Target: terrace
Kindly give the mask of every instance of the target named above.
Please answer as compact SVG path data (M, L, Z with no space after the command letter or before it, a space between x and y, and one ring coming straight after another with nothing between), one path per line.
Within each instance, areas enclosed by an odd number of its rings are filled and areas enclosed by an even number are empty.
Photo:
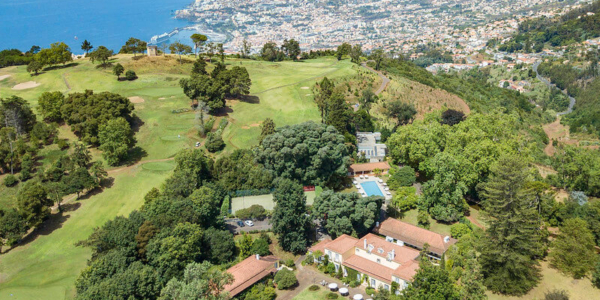
M376 196L381 196L385 198L386 202L392 200L392 194L389 188L385 182L380 178L375 176L363 175L359 175L358 177L354 177L353 182L354 185L358 191L363 197Z

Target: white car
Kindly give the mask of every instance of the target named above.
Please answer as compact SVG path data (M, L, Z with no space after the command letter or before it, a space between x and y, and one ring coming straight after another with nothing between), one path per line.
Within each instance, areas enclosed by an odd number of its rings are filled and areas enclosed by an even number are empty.
M201 143L200 142L196 142L195 146L198 147L199 147Z
M254 226L254 224L251 220L247 220L244 222L246 226L250 227Z

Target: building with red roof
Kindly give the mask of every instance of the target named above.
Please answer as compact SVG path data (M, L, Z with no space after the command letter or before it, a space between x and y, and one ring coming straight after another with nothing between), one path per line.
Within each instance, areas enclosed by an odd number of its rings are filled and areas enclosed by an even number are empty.
M225 290L229 293L229 297L234 297L249 287L261 280L267 276L276 272L278 268L278 259L273 256L260 257L258 254L247 258L241 262L228 269L227 272L233 275L234 281L230 284L225 286Z

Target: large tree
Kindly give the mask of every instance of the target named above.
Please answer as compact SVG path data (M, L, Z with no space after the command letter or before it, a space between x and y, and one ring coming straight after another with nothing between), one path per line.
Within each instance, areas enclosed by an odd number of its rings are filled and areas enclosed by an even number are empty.
M124 53L128 54L133 53L135 58L137 53L144 53L146 50L147 46L147 42L141 40L136 38L131 37L126 41L125 45L121 47L120 53Z
M278 176L297 180L306 185L338 185L341 179L346 176L349 163L349 151L344 142L344 138L334 127L312 122L307 122L278 128L275 133L266 137L256 152L256 162L263 164L265 168L272 171Z
M329 234L335 237L345 234L356 236L361 236L368 232L379 218L379 212L384 198L375 196L362 198L358 193L336 193L331 190L327 190L319 195L314 201L313 207L313 211L317 218L322 219Z
M109 58L114 55L114 51L110 50L104 46L100 46L95 50L88 54L92 63L93 63L97 61L101 63L100 65L103 66L107 66Z
M196 149L184 149L175 156L175 160L176 166L173 174L170 178L166 180L165 185L164 193L172 197L187 197L193 193L194 191L212 178L211 170L213 163L205 154L202 150Z
M285 39L282 45L282 49L289 58L295 61L301 53L301 50L299 44L295 39L291 39L289 40Z
M91 43L89 41L85 40L84 41L83 43L82 41L81 49L86 52L86 57L87 55L92 48L93 50L93 47Z
M38 181L33 180L25 183L25 185L21 188L17 194L17 199L19 212L21 213L29 227L38 227L42 222L50 213L50 207L52 206L52 202L48 197L47 193L42 184Z
M450 278L448 272L442 267L434 265L423 255L419 264L419 268L414 276L411 284L406 289L402 291L401 299L412 300L428 300L433 299L456 300L460 299L459 294Z
M134 109L133 104L126 98L118 94L108 92L96 93L87 89L84 93L72 93L67 96L61 108L61 113L67 124L71 125L72 131L80 137L82 141L91 144L99 145L98 135L99 127L106 124L109 120L121 117L130 122L132 121L131 113Z
M191 35L192 43L193 41L195 48L194 46L195 55L198 56L198 53L202 53L204 44L207 40L208 39L206 35L196 33Z
M45 120L58 122L62 120L61 108L64 102L65 97L62 92L57 91L53 92L46 92L42 93L38 100L38 111Z
M203 239L205 249L209 249L204 253L205 258L213 263L218 265L227 263L234 259L235 248L235 244L233 236L228 230L221 230L213 228L210 228L205 231Z
M306 197L304 193L303 186L289 179L278 179L275 185L276 188L273 194L275 205L272 221L273 227L273 231L278 237L279 243L284 250L296 253L301 253L305 251L308 241L308 232L310 228L309 220L306 214Z
M17 135L22 135L30 132L36 122L36 118L27 101L17 96L12 96L5 99L0 99L0 129L7 127L13 127Z
M171 51L171 54L177 54L179 57L180 64L182 64L182 55L188 54L192 52L192 48L190 46L183 44L179 42L175 42L169 46L169 50Z
M396 126L405 125L411 122L414 118L417 112L413 105L409 104L396 100L388 103L386 113L387 116L396 120Z
M539 265L535 259L541 255L541 246L540 219L535 206L531 205L534 201L532 191L526 188L530 173L527 164L527 160L516 156L503 156L492 168L492 174L483 189L485 215L488 226L481 241L481 250L480 260L485 279L484 283L491 291L511 295L521 295L526 293L536 285L540 278Z
M102 155L106 161L110 166L114 166L127 159L129 150L134 143L133 132L127 120L121 117L122 118L111 119L105 125L100 126L98 136L100 145L99 149L103 151Z
M584 277L594 268L595 264L598 259L594 249L594 237L592 233L588 228L587 222L579 218L567 219L560 228L560 235L551 243L550 260L553 266L577 279Z
M261 129L261 133L259 137L259 144L261 144L265 137L274 133L275 133L276 126L274 122L271 118L267 118L261 123L260 127Z

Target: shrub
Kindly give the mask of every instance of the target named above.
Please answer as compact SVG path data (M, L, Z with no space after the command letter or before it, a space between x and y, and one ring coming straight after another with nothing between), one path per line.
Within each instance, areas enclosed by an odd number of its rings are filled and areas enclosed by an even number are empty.
M265 239L259 238L253 241L252 245L251 250L253 254L258 254L262 256L270 255L269 244Z
M260 205L256 204L249 207L250 208L243 209L236 211L236 216L241 219L257 219L261 220L265 218L267 214L265 208Z
M333 300L338 298L338 294L331 292L329 292L326 296L327 299Z
M596 262L594 270L592 274L592 281L593 285L597 288L600 288L600 260Z
M569 300L569 297L567 292L563 290L554 290L550 292L547 292L545 295L545 300Z
M457 239L463 236L472 232L471 228L466 224L460 223L455 223L457 224L453 224L450 229L451 231L451 235L452 237Z
M69 147L69 143L64 139L58 139L56 143L59 148L59 149L63 150Z
M208 133L206 141L205 146L208 151L212 153L222 150L225 146L225 144L220 134Z
M297 279L294 273L286 268L282 268L281 270L277 272L274 278L274 282L276 283L279 290L288 289L294 286L298 283Z
M375 294L375 289L372 287L367 287L365 290L365 291L367 295L371 295Z
M295 268L295 264L293 259L287 259L282 262L287 266L291 268Z
M5 178L3 182L3 184L7 187L11 187L17 184L18 182L17 177L11 174L8 174Z
M416 194L416 189L413 187L401 187L397 189L397 192L392 201L393 204L398 210L404 212L416 208L419 198Z
M320 287L317 285L312 285L309 287L309 291L316 291L320 290Z
M128 70L125 75L126 80L132 81L133 80L134 80L138 78L136 74L133 70Z
M349 284L350 287L353 288L354 288L360 285L360 283L358 281L354 280L355 281L351 281Z
M326 273L329 274L333 275L337 272L335 270L335 266L332 262L328 263L326 269Z
M418 225L422 227L427 229L430 227L429 214L424 210L419 210L418 213L417 217Z

